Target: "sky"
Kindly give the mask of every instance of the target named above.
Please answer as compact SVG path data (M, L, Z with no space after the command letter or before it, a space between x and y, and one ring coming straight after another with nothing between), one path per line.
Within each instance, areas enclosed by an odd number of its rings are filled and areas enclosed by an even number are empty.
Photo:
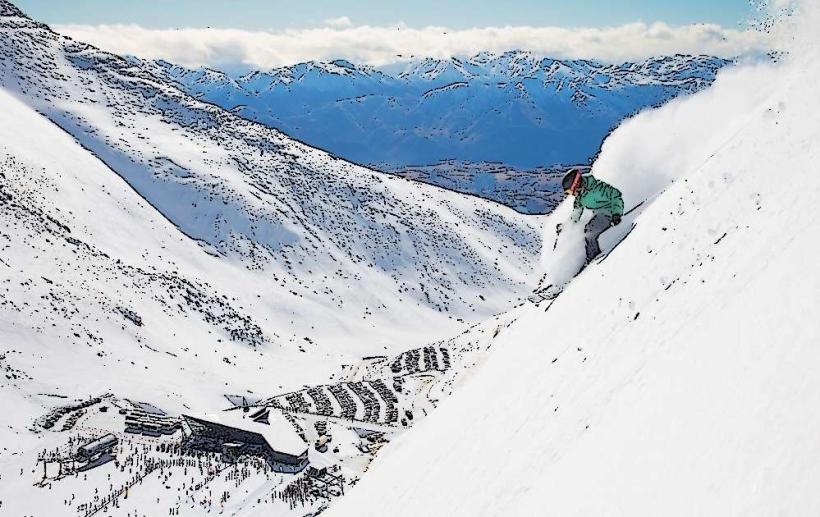
M698 23L712 23L734 29L753 13L748 0L691 0L676 2L665 0L509 0L502 2L495 0L312 0L308 1L258 0L97 0L16 0L17 5L36 18L51 24L136 24L148 28L211 27L262 30L309 27L321 24L328 19L346 17L358 25L394 25L400 23L413 27L432 25L462 29L476 27L519 25L578 27L621 25L638 21L651 22L661 21L671 25Z
M748 0L692 0L676 2L665 0L413 0L303 0L287 2L279 0L12 0L31 16L49 24L59 32L111 52L151 59L163 59L189 67L207 66L228 71L267 69L313 60L346 59L354 63L381 66L424 57L468 57L482 51L528 50L545 57L595 59L607 62L624 62L671 54L708 54L729 58L766 49L765 37L748 29L747 22L755 14Z

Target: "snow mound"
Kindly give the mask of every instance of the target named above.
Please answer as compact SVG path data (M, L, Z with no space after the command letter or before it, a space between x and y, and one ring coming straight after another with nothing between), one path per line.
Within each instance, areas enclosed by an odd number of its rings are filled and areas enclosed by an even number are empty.
M815 374L820 355L820 326L809 316L820 310L820 274L816 266L820 220L816 205L820 190L816 85L820 79L816 38L818 9L804 6L791 33L798 36L779 66L742 68L720 78L714 89L635 118L611 135L595 171L624 189L628 207L648 199L631 234L606 259L583 272L546 312L529 306L499 340L485 364L426 420L386 448L357 488L328 513L332 516L405 515L495 516L500 515L808 515L820 513L820 467L815 460L820 422L820 378Z

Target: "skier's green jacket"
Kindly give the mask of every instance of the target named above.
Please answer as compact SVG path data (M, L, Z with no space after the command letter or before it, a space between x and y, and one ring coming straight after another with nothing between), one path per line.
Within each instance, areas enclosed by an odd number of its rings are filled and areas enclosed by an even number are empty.
M588 174L582 176L583 185L576 194L574 204L573 212L571 217L573 222L579 222L585 208L588 209L607 212L611 216L622 216L624 212L624 205L621 192L617 189L606 183L593 177L592 175Z

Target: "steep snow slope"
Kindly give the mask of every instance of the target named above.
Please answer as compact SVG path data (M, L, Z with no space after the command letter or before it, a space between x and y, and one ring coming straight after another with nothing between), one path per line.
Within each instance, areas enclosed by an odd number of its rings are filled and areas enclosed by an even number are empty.
M63 128L104 161L185 234L201 243L202 250L238 266L232 284L252 289L260 299L252 310L277 322L283 333L333 339L332 347L343 341L365 353L374 341L361 336L365 331L380 338L379 348L406 345L418 338L405 332L409 327L442 336L458 327L456 319L478 320L505 308L527 288L540 241L539 222L490 203L356 167L264 127L188 97L134 64L55 34L46 27L22 16L5 1L1 3L11 16L0 17L0 84Z
M340 359L308 342L294 343L259 311L248 311L258 300L248 289L226 289L242 270L205 253L154 210L127 185L65 133L5 91L0 91L0 112L15 124L0 123L0 407L3 413L0 440L0 515L78 515L77 506L99 498L98 494L134 471L105 468L76 477L78 484L44 488L32 485L46 472L37 459L46 450L102 434L94 422L98 409L69 436L65 431L77 422L68 417L49 430L35 423L55 408L111 392L135 400L147 400L172 413L205 414L225 406L224 393L256 397L326 380ZM158 487L147 488L129 502L144 509L162 494ZM112 429L122 435L122 425ZM108 414L118 415L113 407Z
M5 420L2 432L20 432L56 400L42 394L74 397L111 391L154 400L177 408L209 407L225 393L255 391L265 394L282 385L321 380L332 370L334 362L308 345L308 352L299 352L270 322L247 309L256 301L254 293L220 289L237 276L237 268L205 253L138 196L126 184L57 127L7 93L0 90L0 109L15 125L0 124L0 268L3 272L0 282L0 362L18 375L4 377L3 395L26 398L37 412L19 409Z
M146 63L156 74L178 84L184 91L356 162L397 169L412 165L427 165L450 159L478 162L495 161L524 168L585 163L598 151L602 139L623 119L640 110L707 87L727 61L706 56L671 56L638 62L610 65L591 61L542 59L528 52L514 51L498 55L483 53L468 59L427 59L409 64L403 72L394 75L345 61L309 62L236 78L208 69L191 70L165 62Z
M815 371L820 357L820 326L810 316L820 310L820 275L816 266L820 220L816 206L820 190L816 84L819 79L816 40L801 40L813 47L808 55L794 54L779 67L743 69L721 78L712 90L635 119L610 138L595 171L625 186L631 206L660 188L665 191L643 211L632 234L604 260L583 272L546 312L529 306L516 309L517 321L502 336L485 365L429 418L385 449L361 484L327 514L332 516L409 515L495 516L500 515L812 515L820 512L818 449L820 380ZM802 36L813 39L819 18L808 14Z

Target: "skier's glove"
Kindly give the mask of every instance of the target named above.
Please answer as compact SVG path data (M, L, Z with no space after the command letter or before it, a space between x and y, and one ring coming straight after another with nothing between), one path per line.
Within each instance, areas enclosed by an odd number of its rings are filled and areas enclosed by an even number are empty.
M620 224L622 219L623 218L619 215L616 214L612 216L612 226L616 226Z

